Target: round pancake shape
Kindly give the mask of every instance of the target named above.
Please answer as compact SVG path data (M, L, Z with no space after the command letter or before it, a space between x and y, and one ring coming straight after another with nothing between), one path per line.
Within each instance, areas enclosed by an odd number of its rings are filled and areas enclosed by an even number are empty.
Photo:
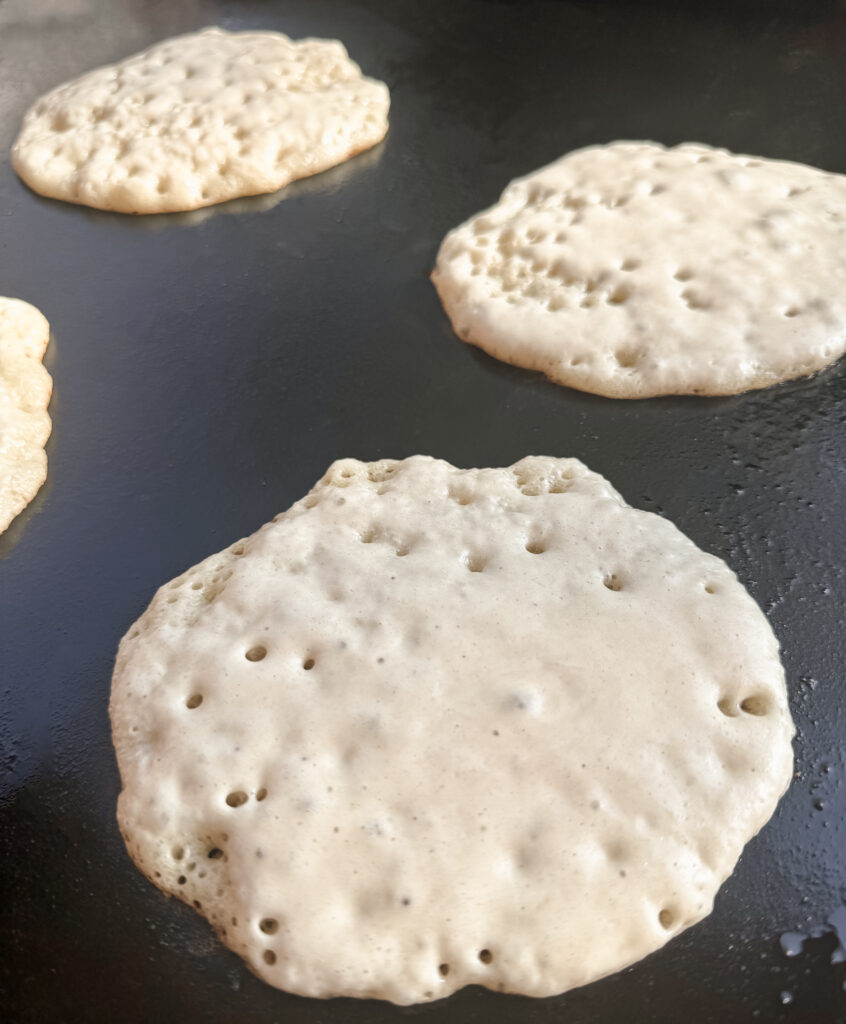
M811 374L836 361L846 349L846 177L794 163L738 155L694 143L668 148L652 143L622 142L575 151L542 169L509 184L496 204L447 234L440 249L433 279L456 334L500 360L540 371L559 384L615 398L639 398L670 394L727 395Z
M257 974L274 986L303 995L375 997L406 1005L441 998L468 984L542 997L582 985L639 960L706 915L746 843L768 820L792 775L792 726L776 639L760 610L724 562L701 551L664 518L629 507L605 480L574 459L528 457L508 468L463 470L419 455L402 461L337 461L309 494L259 530L162 587L119 645L109 709L122 781L117 817L131 857L156 886L196 907Z
M37 101L25 116L12 155L15 170L31 188L42 195L110 211L147 214L192 210L235 198L277 191L293 180L323 171L378 143L386 135L389 94L385 84L365 78L339 41L314 39L295 41L277 32L232 32L212 28L164 41L117 64L100 68L58 87Z

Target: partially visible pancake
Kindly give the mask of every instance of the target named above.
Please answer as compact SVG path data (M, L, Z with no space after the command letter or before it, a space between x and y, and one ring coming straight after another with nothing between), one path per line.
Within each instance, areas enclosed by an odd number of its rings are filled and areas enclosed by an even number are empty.
M52 381L41 361L49 340L49 324L43 315L32 305L17 299L0 297L0 532L4 531L12 521L32 499L46 478L47 459L44 447L51 431L51 421L47 411L52 390Z

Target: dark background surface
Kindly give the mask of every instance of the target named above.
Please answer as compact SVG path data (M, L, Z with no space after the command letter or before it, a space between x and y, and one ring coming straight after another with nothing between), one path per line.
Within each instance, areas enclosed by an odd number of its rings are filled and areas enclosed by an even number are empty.
M272 197L235 203L202 214L132 219L40 199L19 183L5 156L0 164L0 293L35 302L54 326L47 362L54 378L48 481L0 541L0 1018L15 1024L71 1022L264 1022L326 1024L404 1020L586 1024L846 1020L846 964L831 965L834 936L813 940L791 960L778 947L781 932L810 927L846 903L846 639L846 363L809 380L735 398L618 402L580 394L496 362L454 339L427 275L444 232L494 200L507 182L580 145L626 138L704 142L846 172L846 8L835 3L639 4L291 0L277 3L0 1L0 152L7 153L24 110L42 91L97 64L120 58L166 36L210 24L340 37L366 72L389 83L393 99L390 135L376 150ZM130 864L113 816L119 786L106 713L116 643L162 582L265 522L307 491L335 457L401 457L418 452L444 457L460 466L506 465L528 453L576 456L610 479L632 504L666 515L705 549L725 558L762 605L780 637L796 724L797 778L768 827L749 845L710 917L634 968L560 998L538 1001L467 989L444 1002L406 1010L371 1002L315 1002L282 994L255 979L190 908L162 897Z

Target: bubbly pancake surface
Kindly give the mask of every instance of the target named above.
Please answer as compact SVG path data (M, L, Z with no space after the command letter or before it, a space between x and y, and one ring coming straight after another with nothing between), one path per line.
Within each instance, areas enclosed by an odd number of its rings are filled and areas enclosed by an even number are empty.
M742 156L692 143L668 149L652 143L623 142L576 151L509 185L496 204L447 234L432 277L457 335L503 361L541 371L558 383L611 397L636 398L667 394L723 395L759 388L819 371L846 352L846 177L795 163Z
M41 362L49 341L49 324L41 312L33 306L19 299L0 297L0 532L4 531L33 498L46 479L47 457L44 448L51 432L51 420L47 411L52 391L52 379Z
M27 112L12 154L16 171L30 187L43 195L97 208L128 213L159 213L190 210L239 197L276 191L293 180L325 170L378 143L386 133L390 93L383 83L364 77L339 41L315 39L295 41L278 32L231 32L212 28L164 41L117 64L100 68L48 92Z
M437 999L469 983L542 997L591 981L641 958L707 914L747 840L767 821L792 775L792 729L777 642L764 616L725 563L701 551L665 519L629 507L605 480L574 459L529 457L509 468L465 470L419 455L399 462L337 461L309 494L268 525L164 586L121 643L113 679L111 715L123 786L117 814L130 854L154 884L194 905L262 978L280 988L310 996L373 996L404 1004Z

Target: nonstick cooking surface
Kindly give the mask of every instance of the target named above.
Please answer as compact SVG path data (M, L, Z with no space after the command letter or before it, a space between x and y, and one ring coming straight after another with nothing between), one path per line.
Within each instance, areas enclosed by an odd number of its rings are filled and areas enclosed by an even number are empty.
M39 198L20 184L5 157L0 168L0 293L29 300L45 311L55 334L46 360L54 379L48 483L0 541L0 1018L3 1022L373 1024L398 1021L607 1024L846 1020L846 964L837 960L835 934L809 940L798 956L786 957L779 938L819 926L846 904L846 638L846 360L813 379L735 398L612 401L581 394L494 361L455 339L427 276L444 232L497 198L505 183L579 146L621 138L698 141L846 172L846 9L834 3L510 3L491 0L293 0L281 3L6 0L0 3L0 145L7 154L25 108L48 87L168 36L211 24L341 38L366 72L389 83L394 103L385 144L349 163L276 194L189 215L131 219ZM106 712L116 643L162 582L258 527L307 491L335 457L402 457L421 451L466 466L506 465L529 453L575 456L609 478L631 504L666 515L700 546L727 560L767 613L782 643L795 721L796 780L769 825L750 843L710 917L628 971L557 998L537 1001L468 988L442 1003L403 1010L379 1002L312 1001L287 995L259 982L192 909L161 896L131 864L116 827L118 783Z

